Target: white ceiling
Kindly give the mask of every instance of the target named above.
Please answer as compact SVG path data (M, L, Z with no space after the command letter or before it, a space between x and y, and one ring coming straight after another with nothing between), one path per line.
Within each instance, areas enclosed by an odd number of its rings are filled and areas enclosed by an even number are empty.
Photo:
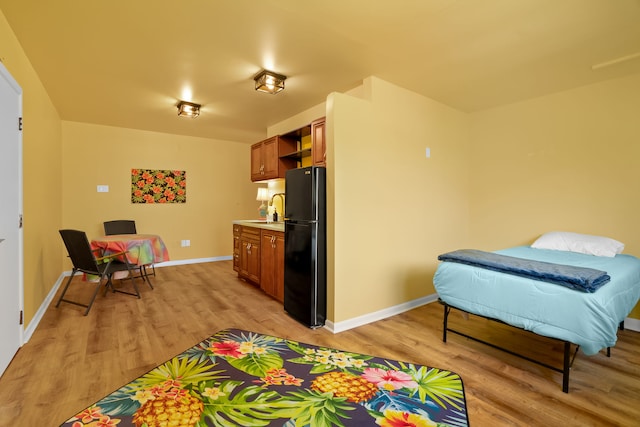
M0 0L0 7L63 119L74 121L254 143L265 136L267 127L324 101L329 93L357 87L366 76L374 75L458 109L471 112L621 76L640 72L640 0L181 0ZM275 96L254 91L252 78L262 67L287 75L286 90ZM197 119L178 118L175 106L179 98L204 105ZM595 70L591 66L611 61L615 63ZM0 50L0 57L11 70L11 65Z

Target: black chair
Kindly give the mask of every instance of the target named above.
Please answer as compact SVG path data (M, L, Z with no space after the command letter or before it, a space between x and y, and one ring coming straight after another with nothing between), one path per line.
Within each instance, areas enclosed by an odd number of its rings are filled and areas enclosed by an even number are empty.
M107 221L103 223L105 235L128 234L137 234L136 228L135 221L131 220L114 220L112 221Z
M103 223L105 235L130 234L137 234L136 225L134 220L114 220L110 221L107 221ZM155 278L155 266L151 263L151 273L147 273L146 266L142 266L143 280L145 280L149 275L153 275ZM150 282L149 281L149 285L152 286Z
M72 272L56 304L56 308L63 302L65 302L86 307L85 316L88 314L96 297L102 283L106 277L105 290L105 294L110 287L113 292L118 292L140 297L138 288L134 280L133 271L140 268L136 266L116 259L116 258L125 253L120 253L97 257L93 254L100 250L92 250L85 232L76 230L65 229L59 231L67 250L69 256L73 264ZM74 275L79 272L100 277L90 301L87 304L63 298L64 297L74 276ZM112 281L112 277L113 273L118 271L128 271L135 293L119 290L114 287Z

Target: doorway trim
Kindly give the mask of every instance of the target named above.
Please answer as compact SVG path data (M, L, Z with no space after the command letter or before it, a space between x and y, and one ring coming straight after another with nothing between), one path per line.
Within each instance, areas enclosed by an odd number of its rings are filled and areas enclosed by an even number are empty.
M17 233L18 267L18 313L21 317L16 320L18 332L18 351L24 344L25 321L24 308L24 263L23 202L23 136L22 127L23 99L23 92L20 86L0 60L0 78L8 84L9 90L14 92L16 97L7 102L11 104L9 111L17 113L15 125L17 130L17 141L12 138L11 144L17 144L17 153L9 152L13 155L17 156L17 183L18 188L17 201L18 209L15 220L18 227ZM15 111L15 105L17 97L17 111Z

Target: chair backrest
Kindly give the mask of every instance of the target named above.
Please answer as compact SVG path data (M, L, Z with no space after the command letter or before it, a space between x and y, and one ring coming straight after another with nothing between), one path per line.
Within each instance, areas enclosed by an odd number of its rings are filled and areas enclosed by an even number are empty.
M85 232L76 230L65 229L59 231L67 250L69 256L75 269L85 272L100 272L89 242Z
M131 220L114 220L112 221L107 221L103 223L104 227L104 231L106 235L125 234L137 234L136 228L135 221Z

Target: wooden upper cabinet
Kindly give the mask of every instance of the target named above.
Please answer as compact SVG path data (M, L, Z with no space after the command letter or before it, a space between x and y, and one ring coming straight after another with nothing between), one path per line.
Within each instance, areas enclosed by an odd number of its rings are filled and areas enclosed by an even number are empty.
M326 144L325 119L324 117L311 123L312 155L312 161L313 165L320 166L326 166Z
M251 181L259 181L278 178L284 178L286 170L297 167L294 159L280 157L283 153L288 153L295 149L295 145L291 147L292 143L290 140L276 136L274 136L251 146Z
M263 141L262 151L263 171L263 176L268 179L278 177L278 165L279 161L278 152L278 137L274 137Z
M326 166L326 122L324 116L301 128L285 134L266 139L251 146L251 180L255 182L280 178L284 178L287 170L310 165Z
M260 180L263 174L264 167L262 157L262 142L251 145L251 180L253 181Z

